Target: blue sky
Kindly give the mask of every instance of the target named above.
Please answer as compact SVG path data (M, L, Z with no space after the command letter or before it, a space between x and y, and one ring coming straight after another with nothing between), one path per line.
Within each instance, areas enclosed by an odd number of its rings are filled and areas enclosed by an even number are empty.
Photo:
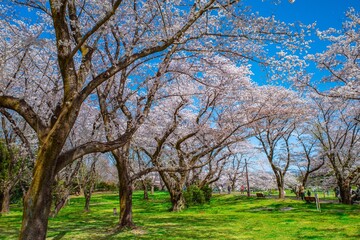
M274 15L277 19L289 23L301 22L305 24L311 24L316 22L316 28L323 30L330 28L334 28L338 29L341 28L342 24L346 19L345 12L351 7L355 8L355 10L360 11L360 0L295 0L295 2L291 4L286 0L281 0L279 4L273 3L278 0L244 0L245 5L249 5L254 12L259 12L261 16L270 16ZM312 46L314 48L310 51L311 53L323 51L326 47L326 43L321 42L314 38L315 42Z
M316 27L320 30L325 30L329 28L341 29L343 23L346 19L345 13L351 6L358 12L360 12L360 0L297 0L292 4L287 1L289 0L282 0L280 4L274 4L274 0L243 0L244 4L251 7L253 12L259 12L259 16L270 16L274 15L277 19L289 23L301 22L305 24L311 24L317 22ZM264 79L265 77L263 72L254 64L252 69L255 74L252 78L260 85L268 83ZM319 41L315 36L311 39L315 41L312 45L311 53L322 52L326 47L326 42ZM327 72L321 72L312 66L308 70L314 74L313 81L319 80L323 76L327 74ZM261 159L265 159L265 155L259 154L252 160ZM250 142L255 145L258 145L258 141L251 137ZM327 86L323 86L325 90Z
M360 0L295 0L295 2L291 4L286 0L281 0L279 4L277 0L243 0L244 5L250 6L252 12L258 12L260 16L275 16L276 19L289 23L295 23L300 22L304 24L311 24L316 22L316 28L320 30L325 30L329 28L341 29L343 23L346 19L345 13L352 6L358 13L360 10ZM309 53L315 53L322 52L325 50L328 43L321 41L314 35L311 38L313 42L309 51ZM252 69L255 74L254 80L261 85L266 83L264 73L254 64ZM328 73L326 72L321 72L313 66L308 69L313 75L314 73L313 80L318 80Z
M245 4L252 7L253 11L257 11L264 16L275 15L280 20L287 22L295 22L300 21L306 24L310 24L316 21L318 27L322 30L329 28L329 27L340 28L342 23L345 19L345 13L349 7L353 7L357 10L360 10L360 0L297 0L292 4L286 0L282 0L280 4L274 4L272 0L244 0Z

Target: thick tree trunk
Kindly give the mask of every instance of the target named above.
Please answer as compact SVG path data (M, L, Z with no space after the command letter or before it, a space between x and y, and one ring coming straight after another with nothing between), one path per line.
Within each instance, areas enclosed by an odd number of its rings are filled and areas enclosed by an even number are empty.
M284 176L283 176L279 174L276 175L277 187L279 192L278 197L279 195L279 199L283 199L285 198L284 187Z
M24 199L24 208L23 215L22 226L20 234L19 239L26 240L42 240L46 238L47 229L48 223L48 218L50 211L51 205L52 195L51 191L54 180L54 166L45 165L46 161L39 156L36 163L33 179L29 189Z
M351 192L350 194L351 187L349 182L347 181L345 181L339 184L340 191L341 201L344 204L351 204Z
M132 196L133 192L132 185L130 184L120 184L120 189L119 193L120 197L120 215L119 224L120 228L124 228L127 227L131 228L135 226L132 219Z
M278 184L279 198L280 199L284 199L285 197L284 191L284 187L283 186L279 186Z
M133 222L132 215L132 200L133 188L129 170L130 170L128 161L129 147L127 143L121 150L117 150L113 152L114 157L117 162L116 166L117 166L119 182L119 191L120 205L119 228L132 228L135 226Z
M4 214L9 213L10 209L10 190L9 188L5 188L3 191L2 195L1 206L1 213Z
M183 210L185 207L185 201L183 197L182 191L171 190L170 193L171 200L172 206L171 211L173 211L175 212Z

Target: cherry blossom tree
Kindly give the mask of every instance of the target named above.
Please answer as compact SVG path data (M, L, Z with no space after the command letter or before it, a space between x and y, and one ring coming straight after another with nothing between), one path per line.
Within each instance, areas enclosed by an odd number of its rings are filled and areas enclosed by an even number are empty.
M10 202L11 192L16 185L23 180L28 181L24 178L28 176L27 172L31 170L31 164L33 164L34 156L32 147L30 141L32 134L28 135L28 127L24 121L17 121L15 116L14 116L9 112L4 109L0 109L1 117L0 138L1 152L0 163L1 167L0 174L0 184L1 188L0 193L0 211L5 214L10 211Z
M155 96L161 85L165 74L178 45L174 45L167 53L162 62L158 65L158 69L151 78L151 69L155 68L156 64L148 64L136 65L133 67L123 69L119 78L114 77L104 88L98 87L97 91L101 113L105 129L105 135L108 141L114 140L117 136L133 130L138 128L140 125L134 126L134 124L141 115L147 116L153 104ZM146 170L141 167L142 160L140 156L137 158L139 165L138 171L134 171L134 162L129 159L130 151L134 151L131 146L131 140L132 136L129 136L128 141L129 143L122 147L111 151L112 156L115 161L118 172L120 205L119 226L121 228L134 226L132 218L132 199L133 185L134 181L149 173L150 169ZM135 82L134 78L139 78L140 85L135 87ZM147 72L146 76L141 75L142 72Z
M68 165L63 169L56 175L55 180L53 194L54 207L52 210L50 215L55 218L60 211L67 203L70 197L71 193L75 192L76 189L78 184L75 181L76 177L79 172L80 167L82 163L80 158L80 160L76 161L73 163Z
M256 121L257 117L255 113L251 118L243 113L247 110L248 103L251 99L250 95L246 92L253 87L249 77L251 73L246 66L237 67L232 62L225 58L215 58L213 62L207 59L201 64L201 68L206 69L201 76L197 76L195 80L187 79L189 75L178 75L174 84L164 90L165 94L173 97L164 98L152 113L144 126L148 134L151 125L158 126L150 136L156 136L146 144L142 144L142 149L151 160L154 166L162 169L167 168L179 169L178 172L168 171L160 171L160 175L170 193L173 211L180 211L184 206L184 200L182 196L182 191L186 184L197 182L200 186L218 179L218 173L222 170L228 156L232 154L228 147L236 142L243 141L249 133L245 126L251 122ZM200 177L200 169L207 171Z
M245 142L240 142L235 145L231 150L232 154L225 166L223 173L227 177L229 185L231 186L231 191L236 191L236 189L241 189L240 185L246 185L246 165L251 170L251 164L249 164L256 154L259 154L256 149L256 146L252 144L248 141L243 141ZM252 169L255 171L257 170Z
M71 148L66 148L66 143L84 106L94 100L96 90L100 85L105 84L127 67L162 58L165 51L178 44L183 44L184 57L192 54L200 59L203 52L218 52L231 58L256 59L266 55L262 45L270 41L291 47L301 38L301 34L290 34L289 27L273 18L263 18L247 12L237 1L176 1L172 2L146 1L91 1L57 0L42 1L30 0L19 0L16 8L25 5L30 11L31 19L18 16L12 7L14 2L2 4L1 55L0 59L1 83L0 107L11 109L23 117L36 134L39 142L32 183L24 200L23 222L19 239L45 239L52 195L51 188L57 173L67 165L87 154L114 150L125 146L139 127L144 121L146 114L140 114L132 123L132 127L111 141L101 138L84 138L82 142Z
M244 166L241 166L241 163L243 163L244 157L243 155L237 156L239 155L234 155L230 161L230 166L227 170L226 173L228 177L229 181L231 185L231 191L235 191L236 189L237 184L242 176L243 176L244 170Z
M81 191L84 195L85 199L84 211L89 212L90 210L90 202L92 194L94 190L97 178L96 165L97 162L99 158L98 158L97 154L93 154L87 156L82 159L81 158L79 172L77 176L78 182L80 189L80 193Z
M328 43L327 49L321 53L309 54L306 58L309 63L314 62L319 70L321 71L322 78L318 81L310 77L294 78L295 82L300 86L308 86L310 89L323 96L327 96L337 98L343 98L347 99L360 100L360 83L359 79L360 75L359 58L359 45L360 35L359 31L360 21L359 13L354 8L350 8L346 14L347 19L343 24L341 30L332 28L324 31L317 30L316 33L319 39L327 43Z
M197 185L201 189L206 186L210 186L214 183L218 181L222 175L225 165L229 162L231 157L233 153L227 147L226 151L220 152L222 151L217 151L207 156L207 160L208 164L199 168L193 168L191 171L186 184L188 188L191 185Z
M260 142L260 147L266 156L273 172L276 178L277 186L279 193L279 198L284 198L285 177L290 165L292 157L292 144L291 140L297 123L304 118L304 103L300 97L296 93L281 87L273 87L267 86L265 87L259 88L261 96L257 99L261 102L261 107L266 115L264 119L253 124L253 129L256 134L255 138Z
M308 123L300 127L295 130L296 134L297 141L300 145L300 149L295 152L294 157L295 158L294 165L296 165L299 171L302 184L302 186L306 187L308 182L309 177L321 168L325 163L325 157L322 152L318 139L314 138L314 137L311 131L312 127L311 123L315 119L310 119Z
M340 193L342 203L351 204L351 185L357 182L360 176L359 155L360 132L358 119L360 112L358 101L351 101L340 99L336 99L329 97L317 97L315 100L319 110L317 122L313 133L320 143L322 150L334 173Z

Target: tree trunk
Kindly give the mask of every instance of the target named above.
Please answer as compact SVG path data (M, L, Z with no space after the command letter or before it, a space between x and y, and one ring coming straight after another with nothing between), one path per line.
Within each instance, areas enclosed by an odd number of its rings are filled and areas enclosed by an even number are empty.
M152 182L151 189L151 195L155 194L154 193L154 184Z
M70 193L70 190L66 188L65 188L64 192L60 192L61 195L59 196L55 196L55 202L54 204L55 206L50 215L52 216L50 217L56 217L61 209L65 206L68 201Z
M339 184L341 200L341 203L346 204L351 204L351 192L350 194L351 187L349 182L348 181L344 181L344 182Z
M120 198L120 215L119 224L120 228L124 228L128 227L131 228L135 226L132 219L132 195L133 191L132 186L131 184L120 184L120 188L119 192Z
M285 197L284 191L284 187L283 186L279 186L278 184L279 198L280 199L284 199Z
M9 213L10 209L10 190L9 188L5 188L2 193L1 209L1 213L4 214Z
M22 222L22 226L20 234L19 239L26 240L42 240L46 238L47 229L48 223L48 218L50 211L51 205L52 195L51 191L54 180L54 165L51 166L49 161L45 161L45 155L40 155L37 160L35 166L33 179L28 191L24 199L24 206Z
M160 190L163 191L164 191L166 186L165 185L164 181L163 180L161 176L159 183L160 183Z
M278 197L279 195L279 199L283 199L285 198L284 189L284 182L283 180L284 178L285 177L279 174L276 175L277 187L279 192Z
M118 173L119 183L119 191L120 205L119 228L132 228L135 226L132 219L132 199L133 189L132 182L130 176L130 169L128 161L129 149L129 144L127 144L120 150L113 151L114 158L116 159L117 165L116 163Z
M171 200L172 206L171 211L173 211L175 212L183 210L185 207L185 201L183 197L182 191L171 190L170 193Z
M84 211L89 212L90 210L90 202L92 194L94 190L95 183L93 178L93 174L95 170L95 165L92 166L94 166L91 170L89 178L89 182L86 182L84 188L84 192L85 202Z
M149 199L148 194L147 186L145 181L143 180L142 179L142 183L144 191L144 199L147 200Z
M231 187L231 191L234 192L235 192L235 189L236 181L232 181Z
M3 201L3 194L4 193L0 192L0 203L4 202ZM2 204L0 204L0 213L2 210Z
M60 210L66 205L68 197L68 195L66 196L64 196L55 203L55 207L51 214L52 217L56 217Z
M91 190L87 191L84 191L85 202L84 211L89 212L90 210L90 203L92 192Z

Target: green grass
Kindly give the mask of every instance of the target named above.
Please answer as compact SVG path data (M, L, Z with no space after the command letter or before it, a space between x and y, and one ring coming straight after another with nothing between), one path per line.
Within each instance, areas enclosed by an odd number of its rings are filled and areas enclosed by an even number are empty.
M235 195L215 195L210 204L190 208L179 213L167 212L170 205L167 192L158 192L147 201L143 200L141 192L135 192L134 197L134 209L133 214L137 229L118 232L114 231L118 218L112 214L113 208L118 206L118 194L95 194L92 199L91 212L83 212L84 197L74 197L68 205L61 211L57 217L49 219L48 239L94 239L99 240L106 239L262 239L266 238L275 239L360 239L360 205L348 206L331 203L321 204L322 212L317 212L315 204L309 204L296 200L258 199ZM12 206L11 213L0 217L0 239L16 239L21 222L21 206Z

